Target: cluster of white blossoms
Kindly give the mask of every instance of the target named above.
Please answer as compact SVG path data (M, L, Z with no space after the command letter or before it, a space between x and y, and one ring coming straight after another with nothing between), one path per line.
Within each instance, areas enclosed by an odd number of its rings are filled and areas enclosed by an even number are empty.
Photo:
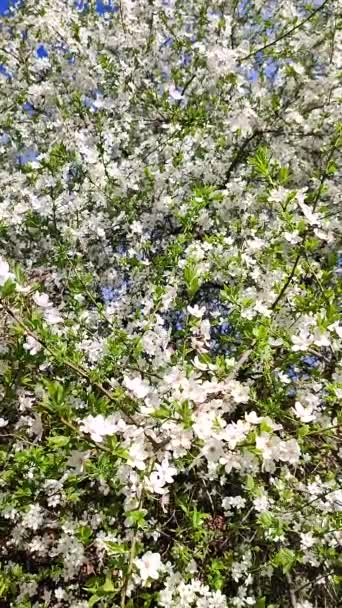
M130 0L24 0L0 18L0 179L0 602L11 608L247 608L338 608L341 495L339 478L342 382L339 289L342 268L340 251L341 37L337 21L338 0L300 1Z
M164 608L176 608L180 606L183 608L227 608L227 601L224 595L219 590L215 591L210 589L207 585L204 585L199 579L193 579L190 583L186 583L179 572L171 575L166 579L165 586L159 594L158 605Z

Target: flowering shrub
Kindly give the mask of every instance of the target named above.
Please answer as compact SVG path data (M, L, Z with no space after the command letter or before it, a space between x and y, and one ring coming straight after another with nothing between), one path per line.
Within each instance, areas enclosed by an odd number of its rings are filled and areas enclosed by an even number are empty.
M341 146L341 37L336 0L308 3L304 1L120 0L114 4L65 0L25 0L0 22L0 126L1 185L0 202L0 393L1 532L0 605L21 608L155 608L337 608L342 497L337 478L340 447L342 372L338 357L342 334L338 309L340 200L338 163Z

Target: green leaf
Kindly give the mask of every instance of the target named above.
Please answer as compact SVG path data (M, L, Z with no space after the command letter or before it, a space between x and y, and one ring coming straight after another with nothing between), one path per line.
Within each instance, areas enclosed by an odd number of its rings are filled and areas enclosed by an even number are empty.
M260 146L257 150L255 155L249 159L248 164L254 168L256 173L262 177L268 177L270 172L270 167L269 169L270 161L270 154L268 148L264 146Z
M88 603L89 608L91 608L98 602L102 599L102 597L96 594L89 598Z
M7 297L15 292L16 287L15 282L10 279L7 279L0 289L1 296L3 297Z
M265 608L266 604L266 598L264 597L258 599L255 605L255 608Z
M146 524L145 515L145 511L135 510L128 513L128 517L132 523L136 525L138 527L144 527Z
M115 591L115 586L109 574L106 578L105 582L102 587L103 591L107 593L110 593Z
M274 565L278 567L281 567L284 573L289 573L292 568L296 562L297 558L295 552L287 548L281 548L277 553L272 560Z
M92 529L88 526L80 526L80 527L77 532L77 534L82 543L85 544L89 543L93 533Z
M199 276L197 272L197 267L192 261L185 266L184 271L184 279L187 286L188 293L192 298L196 294L199 289L201 285L201 281Z
M246 487L249 492L253 492L255 488L255 483L254 479L251 475L247 475L246 483Z
M70 441L70 437L62 435L55 435L57 436L53 436L48 439L48 445L53 448L58 448L56 449L62 448L68 445Z
M124 545L110 541L106 541L105 544L109 553L112 554L124 554L128 552L128 550Z

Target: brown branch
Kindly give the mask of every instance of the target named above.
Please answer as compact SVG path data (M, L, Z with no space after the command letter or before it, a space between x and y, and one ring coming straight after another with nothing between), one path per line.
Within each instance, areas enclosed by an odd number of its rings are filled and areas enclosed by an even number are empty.
M300 259L302 254L302 251L300 250L297 255L291 271L279 294L273 303L270 308L274 310L277 305L283 297L293 278Z

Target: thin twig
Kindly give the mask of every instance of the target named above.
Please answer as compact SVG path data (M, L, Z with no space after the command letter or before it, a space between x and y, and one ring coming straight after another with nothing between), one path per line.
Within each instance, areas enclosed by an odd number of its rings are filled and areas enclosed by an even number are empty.
M273 310L277 305L283 297L293 278L298 264L302 254L301 250L300 250L297 255L291 271L289 275L280 292L277 297L274 301L270 308Z

